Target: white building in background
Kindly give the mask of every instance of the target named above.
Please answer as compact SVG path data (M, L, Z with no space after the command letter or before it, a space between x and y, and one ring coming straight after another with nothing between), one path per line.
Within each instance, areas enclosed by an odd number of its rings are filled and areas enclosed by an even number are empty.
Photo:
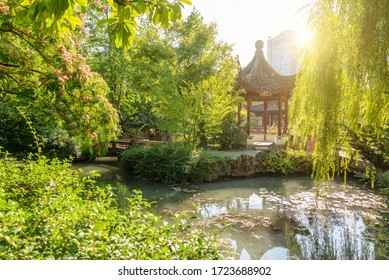
M278 72L283 75L292 75L296 74L299 66L298 59L298 35L296 31L291 30L287 30L276 36L272 38L270 37L267 42L267 60L272 67Z

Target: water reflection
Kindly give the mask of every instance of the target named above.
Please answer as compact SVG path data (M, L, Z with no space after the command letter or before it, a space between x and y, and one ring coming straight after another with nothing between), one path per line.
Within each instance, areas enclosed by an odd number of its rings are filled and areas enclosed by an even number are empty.
M261 258L261 260L285 260L290 259L290 252L288 249L281 247L276 247L267 251Z
M382 198L368 190L350 184L346 188L340 183L332 183L319 191L313 187L312 180L305 178L260 178L213 183L197 186L196 192L189 194L182 194L182 190L174 196L158 201L159 210L182 211L190 208L194 204L199 205L200 209L199 213L201 218L197 225L206 228L218 223L228 222L232 227L230 231L230 241L238 259L374 259L375 244L366 238L370 226L369 221L375 221L377 210L385 206Z
M194 186L167 186L122 180L126 187L118 188L119 205L125 207L124 198L130 194L132 189L141 189L145 198L156 202L154 210L157 214L162 215L186 211L194 211L194 205L198 205L200 217L195 225L204 229L211 228L218 223L228 222L231 226L229 233L229 242L234 250L236 259L375 259L375 251L374 236L369 237L371 226L375 223L378 210L384 208L385 204L383 199L366 188L360 187L358 182L350 180L345 188L341 182L327 184L324 188L314 189L312 179L304 177L263 177L225 181Z

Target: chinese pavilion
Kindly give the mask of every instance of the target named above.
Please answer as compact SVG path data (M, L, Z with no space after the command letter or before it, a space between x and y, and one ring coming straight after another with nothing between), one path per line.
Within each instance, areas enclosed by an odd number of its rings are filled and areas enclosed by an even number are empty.
M267 133L269 133L268 128L276 124L277 135L282 136L288 126L288 100L292 93L295 83L295 75L291 76L286 76L279 74L266 60L263 51L263 42L259 40L255 43L256 51L254 56L250 63L240 71L237 82L237 88L246 90L244 95L247 111L247 134L249 135L256 132L263 133L265 142ZM252 128L252 117L262 117L262 126L258 125L258 129L254 131ZM238 117L240 117L242 107L240 106L238 110Z

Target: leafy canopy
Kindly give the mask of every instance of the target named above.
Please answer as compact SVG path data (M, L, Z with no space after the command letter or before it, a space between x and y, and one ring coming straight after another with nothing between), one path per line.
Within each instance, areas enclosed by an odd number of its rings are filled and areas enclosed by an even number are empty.
M143 130L153 128L181 138L194 145L200 144L200 137L209 137L216 134L220 129L221 121L226 114L236 108L237 97L232 92L232 86L235 80L236 61L231 54L232 47L216 39L217 29L216 24L205 24L199 12L195 11L188 18L164 29L154 26L145 20L139 21L140 31L134 38L134 45L127 51L115 49L109 42L105 34L95 32L88 40L86 50L94 70L102 74L110 88L109 99L118 111L123 132L133 129ZM95 41L99 42L100 48L94 48Z
M4 4L8 7L10 15L14 16L18 24L31 26L34 31L38 33L42 31L45 34L64 34L68 36L78 27L83 26L83 16L88 8L102 8L110 11L108 18L102 19L98 23L97 27L106 27L108 33L117 46L129 47L136 30L136 19L143 15L147 15L148 19L154 23L166 28L170 22L174 22L182 17L181 9L184 4L191 4L190 0L176 0L172 1L164 0L111 0L105 1L69 0L10 0Z
M109 89L101 76L91 70L82 53L84 39L89 30L95 29L96 25L105 27L105 31L118 46L129 47L136 28L135 19L145 13L154 23L166 26L168 22L178 20L181 16L181 8L184 3L191 4L187 0L168 1L164 0L150 1L124 1L110 2L102 1L88 2L84 0L45 0L10 0L0 2L0 109L22 107L25 112L35 111L45 116L45 121L65 129L82 142L82 150L94 154L103 154L109 140L115 138L117 133L117 112L107 99ZM104 18L100 19L100 23L89 27L85 25L85 14L87 10L106 14L110 20L103 22Z
M301 71L297 79L297 87L294 93L291 110L291 126L300 137L305 141L310 138L315 140L314 157L315 176L322 179L327 178L332 178L336 172L339 147L350 147L345 131L350 130L357 132L367 126L371 127L376 135L380 135L379 131L389 123L389 70L388 66L389 44L389 21L388 10L389 2L385 0L321 0L314 3L311 8L310 25L314 33L314 38L306 48L302 55Z

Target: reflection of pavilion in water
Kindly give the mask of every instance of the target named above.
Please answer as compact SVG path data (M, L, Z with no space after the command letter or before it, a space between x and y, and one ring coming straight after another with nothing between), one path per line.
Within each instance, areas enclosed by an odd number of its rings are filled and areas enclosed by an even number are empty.
M200 213L202 217L206 219L217 218L223 219L227 215L234 217L234 213L238 219L247 219L249 224L248 227L253 226L252 228L241 227L235 223L230 233L231 244L234 250L240 259L289 259L289 250L285 248L283 233L280 229L279 224L291 223L288 217L280 213L279 209L275 208L273 203L268 203L266 198L262 197L255 193L246 198L235 197L228 201L207 203L202 205ZM257 216L267 217L271 215L274 222L273 228L260 224L252 225L258 222ZM242 231L252 232L248 237L242 240L239 236ZM248 213L248 215L241 215L238 213ZM254 221L250 222L251 217ZM264 219L265 223L268 220Z
M363 235L367 229L363 217L342 207L331 207L322 199L318 199L306 193L293 195L289 198L281 197L273 194L264 196L253 193L247 198L236 197L226 201L209 202L202 205L200 213L203 218L208 219L216 218L221 220L228 215L238 214L241 219L260 216L267 216L271 218L272 227L265 227L258 225L250 229L251 233L248 238L243 239L239 238L240 233L248 229L235 224L231 233L231 243L236 253L243 259L288 259L292 258L315 259L374 259L374 243L364 238ZM287 243L284 236L286 229L290 230ZM294 243L299 248L288 248ZM247 213L250 215L239 215L239 213Z
M234 212L241 211L258 210L262 210L267 207L266 200L254 193L247 199L243 198L234 198L227 202L217 202L207 203L203 205L200 213L203 218L210 218L219 217L220 215L228 213L234 211Z

